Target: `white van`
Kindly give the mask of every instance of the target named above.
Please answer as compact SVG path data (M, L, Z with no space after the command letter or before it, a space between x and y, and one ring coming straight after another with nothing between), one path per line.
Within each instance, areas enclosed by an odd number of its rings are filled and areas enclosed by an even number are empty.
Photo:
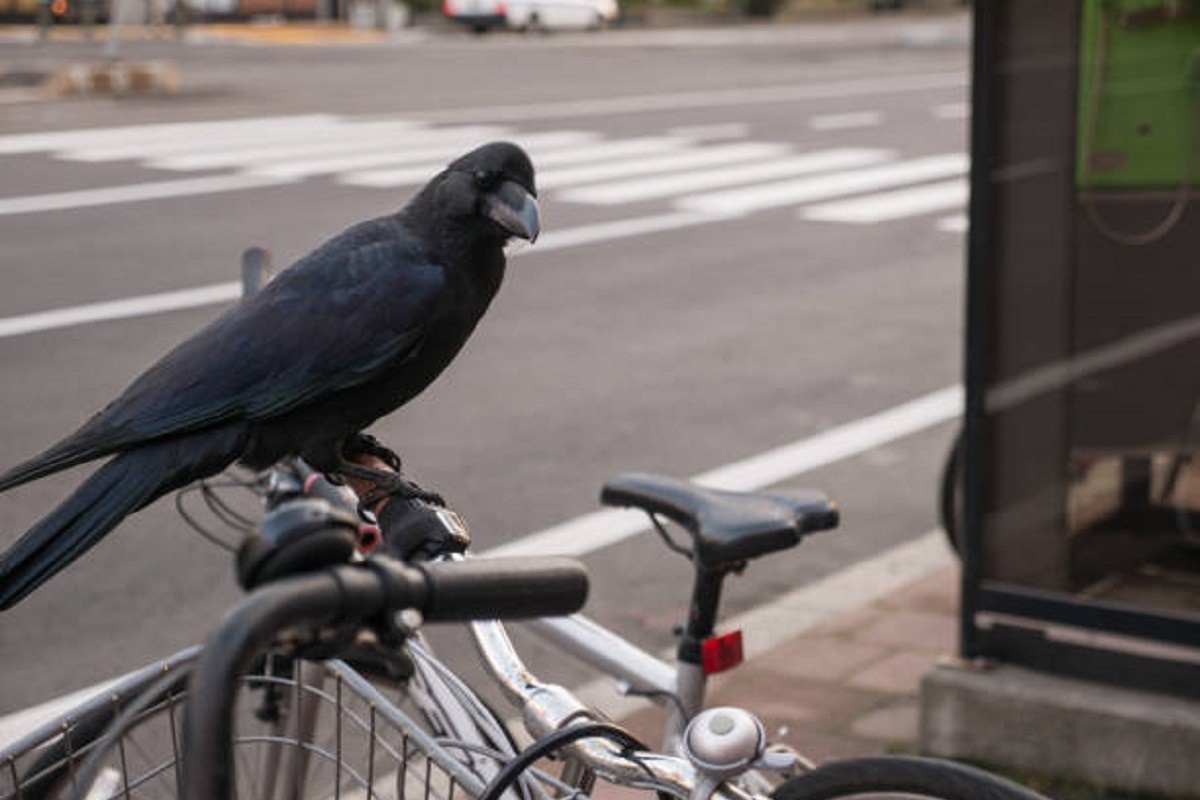
M446 17L469 27L480 34L494 27L504 26L521 31L535 30L539 31L601 28L616 19L619 13L618 0L444 0L443 12Z

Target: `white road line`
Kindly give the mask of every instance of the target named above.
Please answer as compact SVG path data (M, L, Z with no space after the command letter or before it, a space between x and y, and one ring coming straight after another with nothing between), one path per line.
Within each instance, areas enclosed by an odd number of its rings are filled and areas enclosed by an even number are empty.
M573 118L700 108L729 107L877 95L966 87L969 79L963 71L898 75L881 78L834 80L812 83L645 95L628 95L620 97L531 104L439 110L422 113L412 111L408 116L432 122L493 121L514 121L553 118Z
M0 198L0 216L63 210L106 205L267 187L288 182L279 178L245 174L234 174L142 183L113 187L7 198Z
M807 207L798 212L801 219L854 224L870 224L963 207L968 200L968 183L964 178L955 180L924 185Z
M459 128L467 133L453 134L444 138L430 132L425 138L425 144L400 150L375 146L366 152L349 152L274 163L266 162L244 167L246 175L262 175L266 178L283 178L297 180L318 175L341 172L345 169L364 169L368 167L387 167L435 162L442 168L449 161L474 145L483 144L489 139L506 136L511 132L502 128L486 127L482 128Z
M406 118L428 122L518 121L551 118L585 117L694 108L727 107L820 99L892 94L965 87L969 79L963 71L896 75L882 78L833 80L801 84L642 95L517 105L415 111L405 114ZM343 118L326 114L300 115L80 129L0 136L0 155L27 153L86 146L100 140L114 145L128 141L149 142L174 139L182 135L219 134L257 126L307 122L323 120L336 122Z
M936 226L939 231L951 233L962 233L967 231L969 223L968 218L966 214L959 214L940 218L937 222Z
M718 166L748 161L778 158L787 152L788 146L780 144L755 142L747 142L717 146L675 154L558 169L540 170L537 179L539 189L555 189L583 184L596 183L625 177Z
M689 145L687 140L674 137L640 137L636 138L591 144L575 148L549 149L537 154L535 158L539 171L556 165L585 163L675 150ZM412 170L407 168L394 170L383 169L349 173L340 177L340 181L348 185L383 188L404 185L412 181ZM538 135L532 135L516 140L526 145Z
M679 199L676 204L680 209L726 215L740 215L771 208L814 202L852 194L956 175L966 172L968 160L964 154L949 154L906 161L873 168L797 180L772 183L727 191L695 195Z
M129 142L150 142L176 139L180 136L199 137L209 135L220 135L235 131L292 124L302 125L317 122L335 122L339 117L327 114L307 114L301 115L249 118L215 121L170 123L146 125L133 125L31 133L0 136L0 154L19 154L85 146L89 144L102 143L113 145Z
M793 478L801 474L859 454L958 417L964 404L962 386L952 386L915 399L893 408L749 458L694 476L692 480L712 487L747 491L759 489ZM590 513L553 527L486 551L487 556L507 556L544 554L580 556L596 551L649 529L645 514L630 510L610 509Z
M150 167L179 170L230 167L249 169L262 168L262 174L267 174L278 165L280 175L301 176L317 173L302 172L305 168L336 162L342 158L375 157L391 158L398 162L411 162L452 155L488 140L511 135L509 128L490 125L470 125L439 129L407 126L375 131L332 131L324 136L293 143L277 145L263 140L237 148L228 148L221 151L182 155L148 162ZM297 168L289 173L290 166Z
M748 123L718 123L714 124L674 127L668 130L668 135L682 137L698 141L707 140L741 138L747 135L749 128Z
M935 118L943 120L957 120L969 118L971 113L970 106L964 103L939 104L933 108L932 112Z
M590 224L545 234L536 245L527 250L522 250L517 253L534 255L560 249L685 228L714 222L722 219L709 214L690 212L672 212L666 214Z
M242 282L234 281L170 292L160 293L34 313L0 319L0 339L37 332L97 322L135 317L236 301L241 296Z
M241 283L234 281L169 292L160 293L0 318L0 339L80 325L142 316L232 302L240 297ZM555 250L710 223L715 220L710 214L676 213L586 225L548 233L540 238L534 249L516 251L517 256L550 252Z
M840 148L799 155L760 164L694 173L687 173L601 184L565 191L559 195L562 200L591 204L614 205L666 197L691 191L749 183L753 181L851 168L883 161L892 155L889 151L874 149Z
M422 182L443 169L448 161L461 153L464 148L462 144L445 143L438 139L436 144L405 152L398 152L380 149L376 152L337 156L264 166L249 170L256 174L298 178L322 174L372 168L362 172L351 172L338 178L347 185L369 186L381 188ZM577 131L555 131L546 133L511 137L530 151L531 157L590 142L595 139L595 134ZM495 133L482 137L474 144L481 144L488 139L512 134L504 129L496 129ZM362 180L350 180L362 176Z
M193 131L181 131L170 137L146 141L123 141L111 142L103 138L57 151L57 157L64 160L98 163L119 160L160 158L189 153L219 151L230 147L265 143L284 144L308 140L323 140L349 128L354 128L366 123L349 124L335 118L318 118L297 120L285 118L280 123L245 126L215 132ZM409 122L408 127L414 127L420 123Z
M881 113L876 111L865 111L859 112L816 116L809 119L809 127L814 130L821 131L841 130L877 126L881 124L883 117Z
M193 148L173 152L153 152L142 159L148 168L181 170L210 169L297 160L309 157L370 150L395 152L411 146L444 138L467 142L501 132L505 128L476 126L437 131L407 122L392 122L392 124L367 127L351 126L333 126L321 131L313 131L305 137L278 138L274 136L260 136L240 142L229 142L217 148Z

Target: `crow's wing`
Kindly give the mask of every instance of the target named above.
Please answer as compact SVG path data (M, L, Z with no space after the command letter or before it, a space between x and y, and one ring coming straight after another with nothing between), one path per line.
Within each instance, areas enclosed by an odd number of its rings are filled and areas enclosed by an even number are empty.
M72 435L49 450L0 477L0 490L144 441L203 428L234 419L257 420L274 417L335 392L367 382L386 366L415 351L449 299L445 271L422 256L420 247L402 239L342 235L283 272L257 295L232 309L162 358L115 400Z

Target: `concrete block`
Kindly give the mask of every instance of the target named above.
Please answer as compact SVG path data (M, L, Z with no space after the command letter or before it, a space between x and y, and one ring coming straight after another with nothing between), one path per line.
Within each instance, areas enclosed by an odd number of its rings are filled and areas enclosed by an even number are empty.
M936 756L968 760L1062 778L1080 780L1111 789L1200 798L1200 701L1100 684L1000 664L983 668L944 662L931 669L922 679L920 695L920 744L923 751Z

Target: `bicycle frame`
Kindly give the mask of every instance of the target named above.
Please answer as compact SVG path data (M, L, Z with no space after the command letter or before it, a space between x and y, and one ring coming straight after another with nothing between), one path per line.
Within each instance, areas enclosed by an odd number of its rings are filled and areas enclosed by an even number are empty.
M643 695L664 704L667 709L667 718L664 726L662 747L665 752L678 753L681 738L689 720L704 708L707 677L702 670L692 665L679 662L672 665L649 653L583 615L577 614L566 617L538 619L527 625L539 638L586 664L623 683L621 692L628 695ZM678 702L667 702L664 698L673 698Z

